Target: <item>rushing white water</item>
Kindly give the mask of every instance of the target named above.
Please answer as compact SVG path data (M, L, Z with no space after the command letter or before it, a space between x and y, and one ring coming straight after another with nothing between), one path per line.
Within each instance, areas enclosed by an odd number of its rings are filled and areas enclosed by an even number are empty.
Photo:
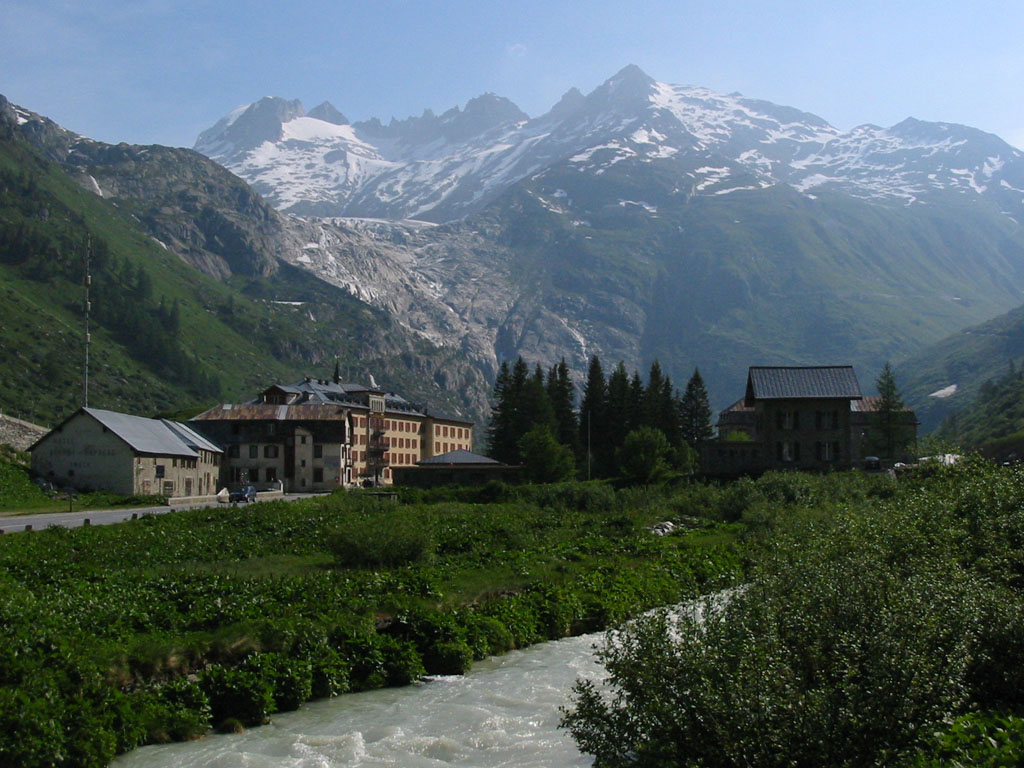
M404 768L441 768L446 765L479 768L560 768L591 765L591 758L580 754L568 733L557 727L576 678L594 679L603 675L592 648L602 635L588 635L539 645L475 664L468 676L438 677L414 686L348 695L307 705L297 712L274 716L272 724L237 735L209 736L196 742L146 747L115 760L114 768L352 768L364 766L400 766Z

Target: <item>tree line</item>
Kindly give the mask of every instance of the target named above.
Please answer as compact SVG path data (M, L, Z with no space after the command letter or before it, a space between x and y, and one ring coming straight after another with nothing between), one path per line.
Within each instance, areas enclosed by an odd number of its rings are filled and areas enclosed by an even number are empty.
M545 372L539 363L531 370L521 356L513 363L503 362L495 382L492 415L487 434L489 455L498 461L523 465L529 479L540 482L562 480L577 476L585 479L619 477L646 482L667 471L688 471L693 468L700 444L712 437L711 412L707 390L697 368L681 395L656 359L650 366L646 383L635 369L631 376L621 360L607 376L598 355L592 356L577 408L576 390L564 358Z

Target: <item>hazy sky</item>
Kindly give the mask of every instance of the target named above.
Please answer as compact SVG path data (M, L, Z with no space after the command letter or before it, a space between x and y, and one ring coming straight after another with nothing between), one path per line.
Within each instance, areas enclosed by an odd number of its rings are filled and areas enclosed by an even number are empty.
M349 1L87 0L0 0L0 92L13 102L50 117L74 131L105 141L192 146L197 134L236 106L270 95L301 99L307 110L327 99L352 120L403 118L429 107L438 113L489 90L509 98L533 117L546 111L573 85L586 93L631 62L657 80L743 94L813 112L843 130L865 122L888 126L907 118L963 123L995 133L1019 148L1024 145L1024 3L1019 0L824 1L712 0L560 2L556 0Z

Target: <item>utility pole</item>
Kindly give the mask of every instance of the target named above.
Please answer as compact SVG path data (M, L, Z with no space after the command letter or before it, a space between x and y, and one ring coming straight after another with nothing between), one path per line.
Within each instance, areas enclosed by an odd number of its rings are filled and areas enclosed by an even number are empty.
M91 305L90 301L91 269L90 261L91 253L91 235L88 235L85 257L84 300L84 357L83 380L83 407L88 407L89 373L90 329L89 325Z

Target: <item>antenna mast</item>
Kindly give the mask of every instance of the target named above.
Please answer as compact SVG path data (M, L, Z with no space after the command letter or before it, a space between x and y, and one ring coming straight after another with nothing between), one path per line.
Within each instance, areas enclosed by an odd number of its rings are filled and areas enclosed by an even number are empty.
M85 256L84 301L84 358L83 381L83 407L88 407L89 375L90 331L89 322L91 305L90 301L91 269L90 261L91 255L91 235L88 235Z

